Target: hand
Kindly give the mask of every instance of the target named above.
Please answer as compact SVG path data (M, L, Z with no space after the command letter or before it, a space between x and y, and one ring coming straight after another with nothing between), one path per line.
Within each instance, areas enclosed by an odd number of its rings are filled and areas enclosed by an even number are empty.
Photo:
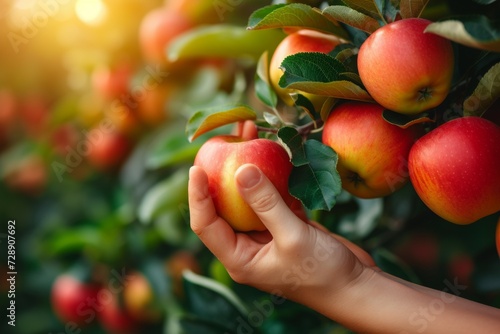
M249 164L240 167L235 176L235 180L243 197L264 223L269 231L244 233L236 232L217 214L210 196L205 172L200 167L192 167L190 171L189 192L189 201L191 220L191 227L203 242L222 263L236 282L253 286L264 291L280 295L305 304L314 303L313 298L327 294L334 295L348 286L360 282L367 272L377 270L371 257L361 249L347 240L331 233L325 227L313 222L306 222L288 208L281 198L278 192L267 178L256 166Z

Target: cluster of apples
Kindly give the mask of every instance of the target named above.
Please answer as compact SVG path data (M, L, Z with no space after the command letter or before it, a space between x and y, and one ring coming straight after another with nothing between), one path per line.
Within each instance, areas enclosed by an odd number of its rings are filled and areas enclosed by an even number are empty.
M325 121L322 137L323 143L331 147L339 156L337 169L341 177L343 189L360 198L384 197L395 192L410 180L423 202L440 217L457 224L469 224L500 210L500 127L484 118L476 117L462 117L447 121L426 133L420 123L403 128L388 122L382 117L385 109L407 115L414 115L438 106L444 101L450 90L454 68L454 55L451 41L424 31L431 21L418 18L410 18L393 22L378 29L361 45L358 55L358 71L363 84L375 102L342 101L335 106ZM263 225L239 196L234 181L234 175L238 167L245 163L253 163L260 167L275 185L291 208L296 206L287 189L288 180L292 167L287 153L278 143L265 139L259 139L255 133L253 137L218 136L207 141L197 155L195 163L207 171L212 196L217 210L237 231L264 230ZM269 75L272 86L286 104L293 105L292 90L280 87L278 83L283 73L280 66L285 57L301 52L317 52L328 53L343 41L333 36L306 30L299 30L289 34L276 49L270 62ZM317 107L321 108L327 97L301 92Z

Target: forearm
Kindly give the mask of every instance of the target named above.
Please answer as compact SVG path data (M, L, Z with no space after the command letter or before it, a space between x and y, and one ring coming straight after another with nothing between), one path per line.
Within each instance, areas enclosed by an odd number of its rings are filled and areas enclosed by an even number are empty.
M408 333L452 333L457 334L464 333L500 333L500 310L467 300L450 293L452 286L446 287L441 291L430 289L401 280L387 274L370 270L366 270L355 283L339 292L324 293L320 296L311 296L305 303L319 312L358 333L395 333L399 334Z

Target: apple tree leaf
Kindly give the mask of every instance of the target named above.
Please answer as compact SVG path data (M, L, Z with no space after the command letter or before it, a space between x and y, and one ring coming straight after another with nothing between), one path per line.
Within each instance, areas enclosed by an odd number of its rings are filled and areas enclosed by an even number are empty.
M334 5L325 8L322 13L328 18L330 18L336 21L342 22L352 27L359 29L368 33L372 33L373 32L380 27L379 22L375 19L354 9L350 8L346 6L342 6Z
M497 1L498 0L472 0L475 2L479 4L486 5L492 4L493 3Z
M411 18L420 17L420 16L425 8L429 1L430 0L401 0L399 5L400 7L400 13L403 19L407 18Z
M247 120L255 120L257 116L255 112L251 107L241 104L236 105L222 106L205 109L194 113L187 123L186 130L189 142L191 142L201 135L207 132L222 126Z
M266 51L273 52L276 47L286 35L278 29L271 29L267 31L247 30L245 27L219 24L217 25L202 26L193 29L181 35L172 42L167 51L167 58L173 61L183 59L215 57L258 60L262 53Z
M338 98L367 101L373 101L370 95L362 88L358 84L351 81L350 76L346 71L345 67L341 62L329 55L315 52L305 52L292 55L285 58L281 65L284 70L284 74L280 78L279 85L284 88L290 88L317 95L328 96Z
M383 18L385 22L389 23L395 21L397 16L399 13L399 0L374 0L379 12Z
M316 30L325 33L333 34L342 39L349 40L349 35L338 23L334 23L326 17L318 10L305 4L295 3L289 4L281 4L266 6L254 12L249 18L248 29L255 30L263 29L282 28L292 27Z
M299 199L308 210L330 210L336 205L336 198L342 191L340 176L336 169L338 158L337 154L329 147L317 140L311 139L304 141L296 129L291 127L283 127L278 132L278 136L283 144L288 148L292 155L291 161L294 166L289 181L289 190L291 195Z
M432 23L427 27L425 31L437 34L460 44L470 47L496 52L500 52L500 21L493 21L484 16L476 15L474 16L465 16Z
M407 115L399 113L387 109L383 111L383 118L388 122L399 127L403 128L407 128L415 124L427 122L435 122L430 112L424 112L414 115Z
M337 0L333 1L332 5L341 5L346 6L352 9L369 16L373 18L380 19L380 13L375 3L375 0Z
M216 324L220 327L226 328L230 332L236 332L239 325L238 318L246 319L248 311L242 300L228 287L208 277L196 274L190 271L183 272L183 275L188 315Z
M269 107L274 108L277 106L278 100L276 93L271 86L269 76L269 69L268 52L264 52L260 58L257 64L255 79L255 93L259 100Z
M464 115L469 116L481 116L500 96L500 63L497 63L490 68L487 72L480 80L473 93L465 100L463 105L464 111Z

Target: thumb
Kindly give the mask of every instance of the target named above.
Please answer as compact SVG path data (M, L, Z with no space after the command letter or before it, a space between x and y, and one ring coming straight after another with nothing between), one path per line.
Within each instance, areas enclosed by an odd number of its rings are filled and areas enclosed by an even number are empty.
M290 235L291 230L301 230L305 224L300 218L296 216L283 200L280 194L273 184L257 166L250 164L245 164L238 168L235 175L239 190L246 203L250 206L273 236L275 238L282 236Z

